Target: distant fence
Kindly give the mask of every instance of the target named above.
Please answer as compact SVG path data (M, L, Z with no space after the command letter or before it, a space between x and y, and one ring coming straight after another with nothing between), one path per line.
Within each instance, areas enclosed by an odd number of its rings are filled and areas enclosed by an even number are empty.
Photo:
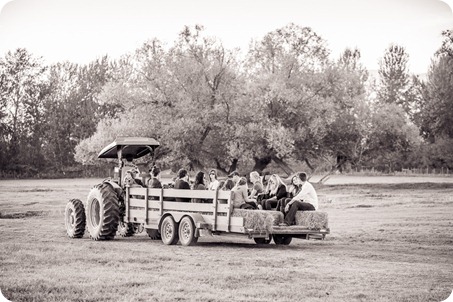
M449 169L448 167L434 168L428 168L430 167L422 168L403 168L399 170L394 170L386 168L364 167L359 168L354 168L347 171L343 171L344 174L348 174L371 175L381 175L385 174L392 175L427 175L448 176L453 175L453 169Z

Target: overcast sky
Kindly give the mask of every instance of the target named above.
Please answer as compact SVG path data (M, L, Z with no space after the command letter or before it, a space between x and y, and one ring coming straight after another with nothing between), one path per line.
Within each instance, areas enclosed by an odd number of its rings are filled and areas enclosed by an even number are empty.
M171 45L184 25L204 24L207 34L218 37L227 48L240 47L245 53L251 39L261 38L268 32L284 26L291 22L303 26L309 26L326 41L334 59L347 47L356 47L361 51L363 64L370 70L377 70L379 60L391 42L405 47L410 57L409 64L410 72L425 73L435 52L442 43L441 31L447 29L453 29L453 13L447 1L435 0L277 0L167 0L163 1L137 0L0 0L2 7L0 15L0 56L19 47L27 48L34 56L42 56L46 64L67 60L78 63L87 63L105 54L114 58L133 51L148 39L156 38Z

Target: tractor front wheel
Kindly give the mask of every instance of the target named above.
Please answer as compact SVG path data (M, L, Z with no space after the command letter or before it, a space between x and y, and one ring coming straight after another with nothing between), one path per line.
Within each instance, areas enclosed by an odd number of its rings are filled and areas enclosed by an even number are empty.
M187 246L193 245L197 243L199 237L195 237L195 227L193 222L191 218L186 216L186 217L182 218L179 224L179 239L182 245Z
M83 204L79 199L71 199L67 204L65 210L65 225L68 237L73 238L82 238L85 232L86 220L85 212Z
M177 243L179 239L178 232L178 226L177 224L171 216L166 216L168 217L165 217L161 224L161 226L160 230L162 242L167 245L173 245Z
M118 234L123 237L130 237L134 235L136 227L135 227L133 223L128 223L121 221L120 221L118 225Z
M118 227L119 219L119 209L118 198L112 186L106 183L101 183L103 184L96 185L89 193L86 206L87 224L88 231L92 239L97 240L109 240L114 238Z
M161 236L158 230L156 229L146 229L146 231L151 240L161 240Z

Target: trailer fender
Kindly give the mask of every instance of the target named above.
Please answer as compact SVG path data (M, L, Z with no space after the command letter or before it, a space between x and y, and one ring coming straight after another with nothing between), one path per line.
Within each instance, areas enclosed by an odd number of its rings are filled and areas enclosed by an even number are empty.
M176 223L179 223L183 217L187 216L192 218L195 227L200 223L204 223L205 221L201 214L197 213L177 212L167 212L160 218L159 225L159 231L160 229L161 223L165 217L170 216L174 219Z

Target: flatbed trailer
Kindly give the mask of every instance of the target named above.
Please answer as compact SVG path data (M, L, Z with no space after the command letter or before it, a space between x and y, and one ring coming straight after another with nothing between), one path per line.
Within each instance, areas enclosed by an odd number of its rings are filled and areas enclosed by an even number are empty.
M269 244L273 238L276 244L288 245L292 238L311 239L309 238L323 239L331 231L327 229L313 230L301 225L289 226L274 225L266 229L259 229L247 228L245 218L233 215L233 207L231 197L231 191L223 191L163 189L157 189L142 187L126 187L125 202L125 214L123 218L124 223L142 224L149 234L159 234L165 244L176 244L179 240L182 245L192 245L196 243L199 237L204 236L228 234L237 234L246 236L259 244ZM178 202L173 200L177 198L185 198L191 200L204 200L204 202ZM271 211L259 211L265 216Z

